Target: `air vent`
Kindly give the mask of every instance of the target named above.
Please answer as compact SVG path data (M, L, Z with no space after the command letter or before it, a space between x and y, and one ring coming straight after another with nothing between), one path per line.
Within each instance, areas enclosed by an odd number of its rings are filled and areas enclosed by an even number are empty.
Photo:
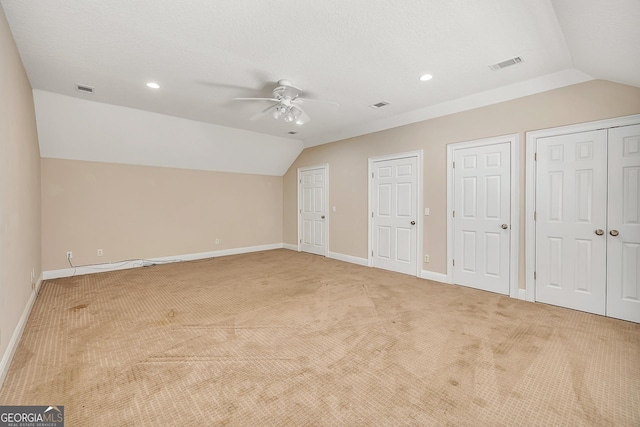
M289 131L288 134L293 135L297 134L299 132L293 131Z
M520 57L515 57L510 59L491 65L489 65L489 68L494 71L505 68L509 66L515 65L520 63L524 60Z
M95 93L94 92L94 88L89 86L80 84L76 84L76 90L80 92L91 94Z
M382 101L375 104L370 105L371 108L375 108L376 109L389 105L390 103L386 101Z

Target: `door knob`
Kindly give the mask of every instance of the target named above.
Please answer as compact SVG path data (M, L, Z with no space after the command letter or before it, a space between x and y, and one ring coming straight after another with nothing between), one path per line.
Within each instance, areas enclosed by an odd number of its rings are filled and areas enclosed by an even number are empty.
M595 232L596 235L600 236L604 234L604 231L601 229L596 229Z
M411 225L415 225L415 221L411 221L410 223Z
M618 230L610 230L609 234L614 237L618 236L619 234Z
M501 227L503 229L507 229L508 227L508 225L506 224L502 224Z
M325 219L325 215L323 215L322 214L321 219Z

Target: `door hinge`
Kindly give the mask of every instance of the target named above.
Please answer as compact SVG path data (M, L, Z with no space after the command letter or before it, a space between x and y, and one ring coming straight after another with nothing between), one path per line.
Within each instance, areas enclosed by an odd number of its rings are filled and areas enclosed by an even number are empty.
M372 171L371 176L373 178L374 178L374 174Z
M455 168L455 162L454 160L452 167Z
M299 211L300 215L302 212L301 208Z
M454 258L452 265L453 264L454 267L455 265L455 260Z
M537 153L534 153L534 161L537 161Z
M374 218L374 212L371 212L371 217Z
M301 180L300 178L299 183L302 183L302 179Z
M300 245L302 242L301 238L299 241Z
M538 212L534 211L534 216L533 214L534 218L534 221L538 220L537 219L537 213Z
M452 215L455 219L455 210L452 211Z
M372 258L374 256L374 252L372 249L371 254Z
M535 281L537 277L537 274L534 270L533 277Z

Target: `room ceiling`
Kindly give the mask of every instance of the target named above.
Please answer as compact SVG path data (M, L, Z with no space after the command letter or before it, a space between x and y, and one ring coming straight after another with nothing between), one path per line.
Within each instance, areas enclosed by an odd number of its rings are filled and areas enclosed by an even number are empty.
M460 99L536 79L544 83L544 77L572 69L583 79L600 78L640 87L640 2L636 0L487 0L479 1L459 0L336 0L288 2L272 0L209 1L133 0L87 1L83 0L0 0L9 22L32 87L46 91L282 137L302 140L309 146L380 129L383 122L388 128L400 123L394 117L422 117L411 112L428 111L432 116L439 107ZM235 97L269 96L278 79L288 79L305 91L307 96L339 102L340 108L319 104L304 105L312 121L302 126L267 117L254 121L247 119L269 103L231 101ZM523 57L523 63L494 72L487 66L517 56ZM92 96L75 90L75 83L96 87ZM387 100L391 105L375 110L368 105ZM144 86L149 80L159 83L161 89L153 90ZM418 79L424 72L434 75L432 80L424 83Z

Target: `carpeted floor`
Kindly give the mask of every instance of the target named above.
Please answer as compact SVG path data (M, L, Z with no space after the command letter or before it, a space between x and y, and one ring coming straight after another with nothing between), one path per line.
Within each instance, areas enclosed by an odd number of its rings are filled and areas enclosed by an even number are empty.
M264 252L45 281L0 394L0 404L65 405L66 426L193 426L216 425L253 426L358 426L363 425L514 426L640 426L640 325L416 278L286 250Z

